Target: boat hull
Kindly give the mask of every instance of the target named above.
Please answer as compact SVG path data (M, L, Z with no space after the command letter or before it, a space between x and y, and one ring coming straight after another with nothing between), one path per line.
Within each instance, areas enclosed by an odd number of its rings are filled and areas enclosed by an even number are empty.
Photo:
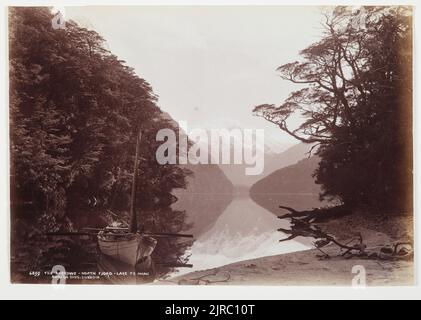
M134 234L130 233L126 234L117 234L102 232L98 233L98 242L100 250L103 254L131 266L135 266L140 261L150 256L154 250L157 244L157 240L151 237L146 237L139 234Z
M111 257L119 261L127 264L131 266L135 266L139 259L139 245L141 241L141 236L137 234L130 234L123 236L116 237L112 235L102 234L100 233L98 236L98 242L100 250L104 255Z

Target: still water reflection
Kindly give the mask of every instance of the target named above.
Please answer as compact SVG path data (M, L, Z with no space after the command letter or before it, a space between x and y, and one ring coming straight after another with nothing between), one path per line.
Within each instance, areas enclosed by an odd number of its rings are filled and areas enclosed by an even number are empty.
M292 241L281 243L277 242L285 236L276 230L280 227L288 227L288 222L279 220L275 214L258 205L248 197L236 197L216 221L211 228L204 233L199 235L188 253L191 254L190 262L194 265L193 270L182 269L176 274L182 274L196 270L208 269L240 261L257 258L261 257L305 250L310 248L310 242L304 239L298 239L298 241ZM308 202L308 196L301 200ZM300 201L301 205L300 197L295 197L296 201Z

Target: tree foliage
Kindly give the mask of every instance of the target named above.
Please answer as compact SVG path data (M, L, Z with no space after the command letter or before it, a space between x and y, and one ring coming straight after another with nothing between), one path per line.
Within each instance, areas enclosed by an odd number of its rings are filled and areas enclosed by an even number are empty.
M357 10L347 7L336 7L333 11L323 13L323 38L300 52L302 60L285 64L278 68L281 78L299 85L300 89L294 92L279 106L266 104L255 107L254 113L277 125L282 130L302 142L317 144L321 163L315 174L317 181L323 188L322 197L338 197L351 206L370 206L381 208L390 206L407 207L410 202L412 157L412 28L411 9L404 7L362 7ZM287 121L298 112L305 119L298 128L290 128Z
M185 188L188 172L176 166L159 166L155 159L156 142L155 133L162 128L173 128L156 105L157 98L149 84L104 47L104 40L96 32L80 27L73 21L66 21L66 29L54 30L51 24L53 16L48 8L22 8L11 8L9 14L10 38L10 100L12 209L14 220L32 221L34 226L52 231L68 227L87 216L104 213L109 208L123 218L128 210L137 132L142 129L143 135L141 153L139 185L137 191L139 219L144 227L152 219L160 227L157 231L164 232L179 231L186 227L184 220L184 212L172 212L169 207L175 199L171 194L173 188ZM183 250L171 248L172 253L181 256ZM95 198L96 206L91 205Z

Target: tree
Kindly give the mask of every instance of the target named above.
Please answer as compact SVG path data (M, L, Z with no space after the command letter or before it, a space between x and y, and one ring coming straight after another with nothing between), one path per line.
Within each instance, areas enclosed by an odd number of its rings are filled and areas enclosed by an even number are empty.
M411 146L412 70L411 72L412 49L411 10L405 7L361 7L357 12L348 7L336 7L333 11L324 13L324 30L322 39L300 52L304 60L285 64L278 68L282 79L301 85L300 89L290 94L284 103L279 106L264 104L254 108L255 114L277 125L282 130L302 142L315 144L319 147L317 153L321 158L321 163L315 174L317 181L323 188L322 197L339 197L343 202L352 207L369 205L373 207L382 208L389 206L408 207L408 196L411 192ZM298 128L289 128L288 119L299 112L305 120Z
M53 16L48 8L10 8L9 16L10 36L10 110L11 132L12 218L15 229L20 221L32 230L56 231L60 229L71 229L73 225L84 226L86 216L97 217L96 223L103 223L104 213L110 209L123 219L127 216L137 134L140 129L143 133L142 148L142 158L139 165L140 181L137 193L137 206L143 226L149 227L148 222L154 219L160 223L162 232L186 228L183 212L172 212L170 206L175 199L171 194L174 188L185 188L188 172L176 166L160 166L156 164L155 153L157 146L155 139L157 129L172 128L157 105L157 98L148 82L137 75L134 70L103 47L104 40L94 31L82 28L72 21L66 21L66 29L54 30L51 25ZM186 246L179 246L181 250L175 250L176 243L165 241L159 251L181 256ZM92 206L92 198L96 198L96 205Z

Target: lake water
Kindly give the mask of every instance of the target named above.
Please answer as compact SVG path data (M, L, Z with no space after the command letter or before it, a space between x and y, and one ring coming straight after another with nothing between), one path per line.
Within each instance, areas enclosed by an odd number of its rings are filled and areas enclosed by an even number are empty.
M198 270L213 268L240 261L291 252L306 250L310 248L310 242L304 239L298 239L301 241L291 241L280 243L278 241L286 236L276 230L281 227L288 227L288 222L279 220L276 215L257 204L248 197L236 197L220 216L210 229L196 238L196 240L192 246L189 254L191 254L190 262L194 265L194 269L182 269L176 274L178 275Z
M189 263L193 264L194 268L180 268L171 276L176 276L194 271L214 268L241 261L311 249L311 242L307 239L301 238L291 241L279 243L279 239L283 239L287 236L276 230L280 228L288 228L290 223L286 220L279 220L276 216L285 212L279 209L280 204L293 207L299 210L310 209L319 205L317 195L307 194L267 194L255 196L253 201L247 193L234 196L217 194L196 194L185 197L180 201L178 209L191 213L193 227L191 231L195 236L192 246L185 254L190 256ZM112 272L119 271L133 271L125 265L120 265L114 261L103 256L97 263L98 269ZM112 279L113 283L138 283L138 279L133 279L125 277ZM98 225L100 221L82 221L82 225Z

